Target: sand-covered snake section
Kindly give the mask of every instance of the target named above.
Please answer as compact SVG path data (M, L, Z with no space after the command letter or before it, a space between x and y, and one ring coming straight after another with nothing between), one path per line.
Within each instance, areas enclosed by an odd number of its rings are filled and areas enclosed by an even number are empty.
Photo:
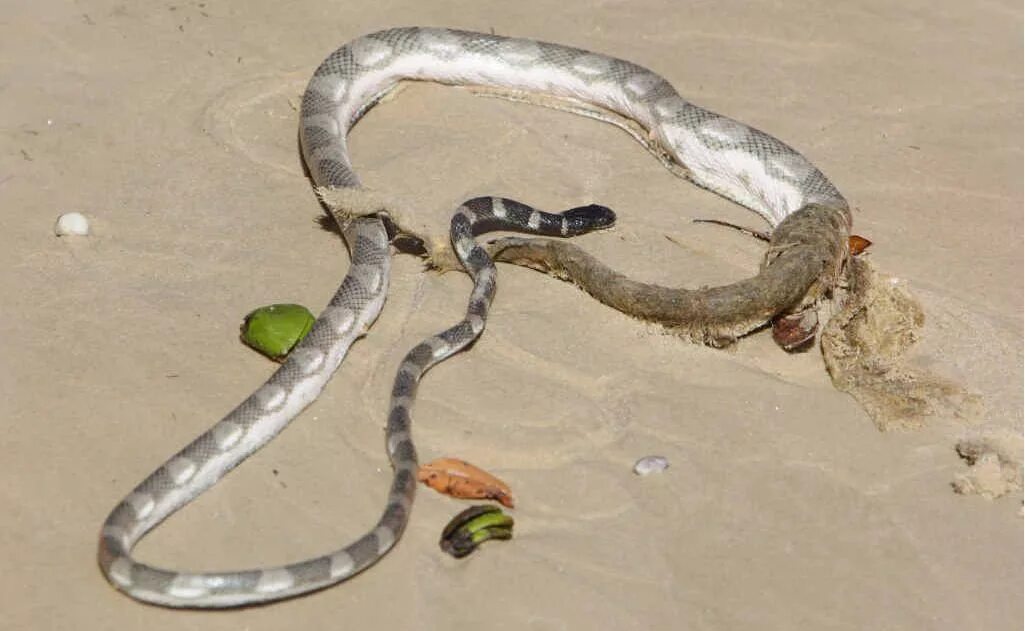
M517 94L538 95L619 117L643 131L635 136L695 184L755 211L773 227L772 241L759 277L694 295L708 321L697 324L704 330L736 333L815 300L830 289L845 258L851 215L847 202L825 176L796 150L767 134L687 102L662 76L629 61L552 43L447 29L407 27L386 30L355 39L330 54L315 71L301 100L300 135L303 156L319 195L334 216L351 251L351 264L343 282L309 333L270 378L231 412L143 480L113 510L102 526L98 555L100 568L113 587L140 601L171 607L208 608L244 606L296 596L344 581L380 560L398 541L407 523L413 494L416 460L408 426L408 401L422 372L476 337L484 325L480 299L494 291L493 270L476 275L475 292L458 335L441 334L416 347L404 360L393 389L386 447L395 472L382 517L361 537L336 551L283 566L235 571L196 573L152 567L131 557L133 546L164 519L193 500L283 430L321 392L355 340L364 335L382 310L389 285L391 251L383 211L362 199L364 190L349 158L346 136L352 125L401 81L414 80L498 89ZM468 224L483 207L516 208L527 228L552 227L554 236L569 236L564 223L581 209L544 217L532 209L486 198L462 205L455 218ZM454 249L478 262L482 249L453 241ZM757 305L737 315L736 303ZM764 289L778 283L786 290Z

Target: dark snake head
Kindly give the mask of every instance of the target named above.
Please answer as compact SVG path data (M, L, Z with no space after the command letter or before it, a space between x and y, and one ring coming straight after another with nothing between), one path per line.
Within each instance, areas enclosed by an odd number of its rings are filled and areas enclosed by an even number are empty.
M615 223L616 215L610 208L595 204L573 208L562 213L567 222L567 236L577 235L596 230L611 227Z

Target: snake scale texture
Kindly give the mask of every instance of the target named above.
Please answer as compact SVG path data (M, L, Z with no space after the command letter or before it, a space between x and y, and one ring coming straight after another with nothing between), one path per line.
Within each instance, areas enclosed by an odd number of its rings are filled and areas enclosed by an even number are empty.
M151 567L130 557L134 545L168 516L190 502L270 440L318 396L355 340L365 334L383 307L389 283L390 259L388 234L379 216L364 216L341 222L342 233L351 250L351 264L342 284L309 333L268 381L214 426L163 464L119 503L102 526L98 555L100 569L115 588L140 601L171 607L215 608L257 604L307 593L347 579L381 559L400 537L407 521L415 485L415 450L409 436L409 409L418 379L427 368L474 340L481 331L494 283L494 271L478 257L484 251L461 237L453 243L476 280L466 320L415 348L405 359L396 379L388 425L388 452L396 472L385 510L377 525L353 543L334 552L281 567L212 573L189 573ZM798 152L768 134L686 102L664 78L637 64L588 51L544 42L445 29L408 27L385 30L356 39L336 50L316 69L302 99L300 133L303 156L318 190L359 189L361 185L348 156L346 135L358 119L403 79L520 91L599 107L636 122L692 182L755 211L775 227L788 216L809 205L827 206L849 217L848 204L826 177ZM586 211L574 209L558 220L506 201L484 198L463 204L452 223L466 236L485 207L521 209L530 229L540 228L541 219L563 237L564 220Z

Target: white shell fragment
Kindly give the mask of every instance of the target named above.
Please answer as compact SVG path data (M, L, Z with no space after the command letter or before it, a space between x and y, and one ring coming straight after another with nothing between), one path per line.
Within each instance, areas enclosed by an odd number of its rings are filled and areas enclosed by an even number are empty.
M669 463L668 459L662 456L651 455L640 458L635 464L633 468L635 474L642 476L646 476L655 473L660 473L669 467Z
M66 236L71 235L84 236L89 234L90 228L88 220L83 214L76 212L61 214L57 220L55 227L55 232L57 236Z

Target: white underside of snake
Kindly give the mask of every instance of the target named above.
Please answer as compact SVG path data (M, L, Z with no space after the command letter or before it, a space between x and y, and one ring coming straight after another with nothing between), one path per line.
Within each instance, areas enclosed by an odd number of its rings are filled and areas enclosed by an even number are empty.
M550 43L435 28L397 28L361 37L336 50L317 68L302 99L301 142L305 161L322 197L361 186L348 155L345 136L356 121L402 79L522 91L594 106L635 122L690 181L753 210L774 226L807 204L825 205L847 213L847 202L821 172L796 151L771 136L686 102L664 78L640 66L615 58ZM390 256L388 235L379 216L364 216L345 221L341 228L351 251L351 267L336 295L318 318L311 332L270 379L223 419L152 473L118 504L103 525L99 547L99 566L113 586L138 600L171 607L231 607L276 600L310 592L347 579L381 559L397 541L406 525L415 487L416 457L409 432L408 411L417 380L425 369L459 349L443 335L433 337L407 355L393 391L386 446L396 474L383 515L363 537L334 552L281 567L212 573L189 573L155 568L134 560L130 553L137 542L169 515L191 501L271 439L319 395L354 341L367 331L383 307L389 283ZM484 326L470 310L459 338L475 337Z

